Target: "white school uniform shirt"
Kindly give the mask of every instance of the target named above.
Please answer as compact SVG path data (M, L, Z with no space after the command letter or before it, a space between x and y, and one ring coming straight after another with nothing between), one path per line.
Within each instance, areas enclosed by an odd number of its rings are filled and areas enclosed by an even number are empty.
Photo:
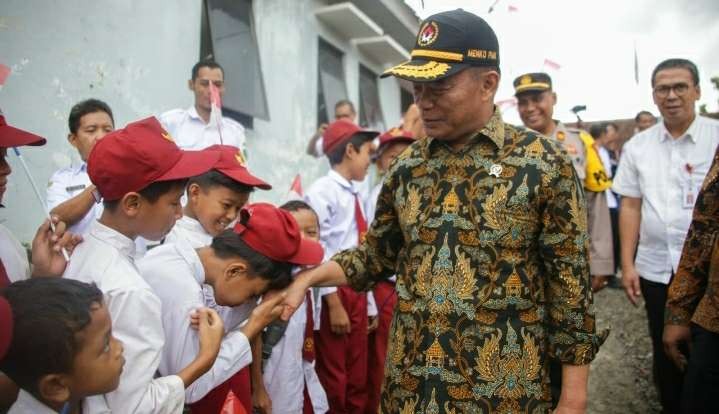
M175 375L155 378L165 343L165 337L162 325L162 312L160 300L141 276L134 261L135 245L133 240L95 220L83 240L75 249L63 277L96 284L102 292L112 320L113 335L123 343L125 364L118 389L102 396L94 396L86 399L88 412L93 413L111 411L117 413L182 413L184 401L184 384L181 378Z
M329 409L327 397L317 375L314 362L304 360L302 354L307 314L307 302L303 301L289 321L283 337L273 348L270 358L266 361L263 371L263 382L272 402L273 412L288 414L303 414L304 388L306 384L314 413L319 414L326 413Z
M92 184L87 173L87 166L84 161L81 164L60 169L55 172L51 177L48 186L46 199L48 211L49 211L66 201L76 196ZM85 234L89 228L90 224L101 216L103 209L103 205L96 202L82 219L69 227L70 231L76 234Z
M190 316L196 309L208 306L202 288L205 282L205 271L196 250L184 239L175 243L162 245L149 251L138 264L142 274L162 301L162 322L167 338L159 366L159 372L164 375L178 372L194 360L200 350L198 333L190 325ZM231 311L221 315L225 324L226 334L222 340L218 356L210 370L188 387L185 393L185 400L187 404L196 402L252 362L252 354L248 339L239 329L240 323L246 320L255 304L250 304L227 309Z
M614 191L623 196L642 199L639 244L635 261L635 265L640 276L652 282L668 284L672 270L676 272L685 238L691 221L693 204L685 204L683 194L689 190L694 192L694 200L710 167L719 140L719 122L698 115L682 137L673 139L662 122L632 137L624 146L617 172L613 182Z
M7 273L10 282L28 279L30 277L31 271L26 250L5 225L0 224L0 259Z
M163 126L173 138L175 142L181 149L190 150L200 150L216 144L221 144L234 146L245 152L245 129L239 122L227 117L222 117L221 126L221 138L217 126L210 123L205 123L199 115L194 105L187 109L176 109L168 111L159 116L159 120Z
M356 247L358 243L358 231L355 216L355 195L359 196L359 206L365 216L364 207L365 202L356 183L346 179L331 168L328 173L314 182L305 195L305 200L313 209L317 213L320 225L320 242L324 249L324 261L329 260L335 254L344 250ZM373 295L368 291L368 316L377 316L377 310ZM321 303L319 299L315 305L315 330L319 329L320 321ZM335 287L319 288L320 297L337 291Z
M20 389L17 399L13 405L10 408L7 414L57 414L57 412L38 400L29 393L22 389ZM84 413L86 410L82 410Z

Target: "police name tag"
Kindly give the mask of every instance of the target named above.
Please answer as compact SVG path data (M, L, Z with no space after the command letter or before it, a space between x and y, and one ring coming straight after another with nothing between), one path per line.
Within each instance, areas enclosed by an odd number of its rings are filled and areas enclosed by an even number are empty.
M696 197L697 191L690 185L682 185L682 207L685 209L693 209L694 205L696 201Z
M66 187L66 191L69 192L74 192L80 190L82 190L86 188L86 185L82 184L80 184L78 185L70 186Z

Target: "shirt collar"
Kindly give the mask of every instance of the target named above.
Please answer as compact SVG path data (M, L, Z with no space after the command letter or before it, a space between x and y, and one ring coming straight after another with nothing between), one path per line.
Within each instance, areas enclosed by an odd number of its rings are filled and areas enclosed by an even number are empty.
M495 106L493 114L487 123L479 130L475 132L468 142L468 147L479 141L481 137L489 138L492 143L499 149L503 148L505 140L505 125L502 119L499 108ZM431 146L436 142L442 142L434 138L429 138L428 145Z
M194 105L192 105L187 111L187 112L191 119L199 120L200 121L204 123L204 122L200 117Z
M55 411L38 400L29 393L22 389L20 389L17 399L13 406L14 410L10 410L12 411L25 412L29 413L42 414L56 414L56 411Z
M205 271L199 256L196 250L189 242L181 241L181 242L173 243L177 251L189 266L192 270L193 278L200 284L205 283Z
M75 175L86 173L87 173L87 163L83 161L77 166L74 172Z
M133 261L136 253L136 246L134 241L121 233L95 220L91 226L88 234L108 244L118 250L123 255L132 261Z
M177 221L175 225L194 233L208 234L199 221L184 214L181 219Z
M700 115L696 114L694 119L683 135L676 139L678 141L687 138L693 143L696 144L696 131L700 122ZM674 139L671 135L666 127L665 123L663 122L659 122L660 134L660 141L664 142L668 140L673 141Z
M339 184L344 188L351 191L353 194L357 192L352 182L348 180L339 174L339 173L332 169L331 168L327 175Z

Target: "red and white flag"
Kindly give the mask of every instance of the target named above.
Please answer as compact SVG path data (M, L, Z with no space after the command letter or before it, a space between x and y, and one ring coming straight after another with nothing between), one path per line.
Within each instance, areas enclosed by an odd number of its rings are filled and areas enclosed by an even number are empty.
M555 70L559 70L561 67L561 65L556 62L546 58L544 59L543 68L549 68Z
M298 173L293 180L287 195L287 201L294 200L303 200L304 196L302 187L301 182L301 177Z
M219 135L221 144L225 144L223 142L221 127L222 123L222 106L221 97L218 89L211 80L209 83L210 87L210 97L211 109L209 125L215 125L218 130Z
M497 101L495 103L500 109L509 108L513 107L517 105L517 101L516 98L512 97L510 98L509 98Z
M10 67L7 66L3 64L0 64L0 88L1 90L8 76L10 75L11 71Z

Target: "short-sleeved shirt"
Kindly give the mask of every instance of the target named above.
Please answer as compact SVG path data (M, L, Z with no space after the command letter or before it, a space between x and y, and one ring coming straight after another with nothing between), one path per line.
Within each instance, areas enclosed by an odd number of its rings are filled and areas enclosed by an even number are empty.
M234 146L245 152L245 129L239 122L227 117L223 117L220 129L212 123L205 123L197 112L196 108L193 106L187 109L176 109L168 111L159 116L159 120L179 147L186 150L201 150L214 145L221 144Z
M690 189L695 198L712 162L712 157L719 143L719 121L696 115L695 120L683 135L675 139L671 137L662 121L633 137L624 145L618 169L614 179L613 190L623 196L638 198L642 200L639 243L635 260L635 266L640 276L648 280L664 284L668 284L672 271L676 272L685 239L691 220L693 204L686 204L683 195Z
M87 173L86 163L82 162L80 165L63 168L55 172L50 179L48 186L46 199L48 210L51 210L60 204L76 196L92 184ZM96 203L81 220L69 227L70 231L76 234L85 234L93 221L101 216L103 209L102 204Z
M5 225L0 224L0 258L11 283L29 278L31 271L26 250Z
M370 289L374 283L396 272L398 303L392 323L381 406L381 412L549 412L551 402L547 369L550 354L569 364L589 364L604 338L595 333L587 257L587 224L584 195L572 163L554 140L505 124L497 110L484 128L474 135L462 149L456 151L440 140L429 138L413 143L394 163L385 179L378 201L376 215L364 242L358 248L337 254L332 259L341 265L353 289Z

